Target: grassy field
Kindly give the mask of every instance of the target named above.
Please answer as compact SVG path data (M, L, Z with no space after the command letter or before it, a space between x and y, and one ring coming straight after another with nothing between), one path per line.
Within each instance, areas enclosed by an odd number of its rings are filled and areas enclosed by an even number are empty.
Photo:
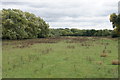
M15 41L17 40L11 41L3 41L3 78L117 78L118 76L118 65L112 65L112 61L118 59L118 41L119 40L110 38L90 37L61 37L59 38L55 38L37 39L23 40Z

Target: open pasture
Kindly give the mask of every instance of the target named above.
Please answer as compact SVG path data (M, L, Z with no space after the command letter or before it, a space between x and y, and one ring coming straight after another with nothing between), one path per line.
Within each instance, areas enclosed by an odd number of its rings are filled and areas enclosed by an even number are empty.
M3 43L3 49L2 47L3 53L2 52L3 61L3 78L117 78L118 76L118 67L117 63L118 57L118 40L116 39L111 38L93 37L59 37L57 38L48 38L38 39L18 40L4 40Z

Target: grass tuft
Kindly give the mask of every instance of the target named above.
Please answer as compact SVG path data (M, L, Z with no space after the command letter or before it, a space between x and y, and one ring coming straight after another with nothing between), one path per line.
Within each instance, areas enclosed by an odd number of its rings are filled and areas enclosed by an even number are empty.
M112 63L112 65L120 65L120 61L118 60L113 60Z

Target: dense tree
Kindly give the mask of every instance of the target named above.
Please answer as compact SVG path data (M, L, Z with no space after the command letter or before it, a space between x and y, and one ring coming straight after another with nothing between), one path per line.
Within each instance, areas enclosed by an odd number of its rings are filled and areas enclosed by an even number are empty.
M43 37L47 37L49 32L49 25L45 23L45 21L39 17L37 17L33 14L28 12L24 12L20 10L16 9L3 9L2 12L2 30L3 28L2 34L2 38L5 39L23 39L34 38Z
M93 30L95 29L90 30L86 30L74 29L50 29L50 31L49 35L56 36L111 36L111 34L115 34L111 31L113 30L106 30L108 29L102 30Z
M112 22L113 28L116 28L114 29L117 34L120 35L120 14L118 14L118 15L114 13L110 15L110 22Z

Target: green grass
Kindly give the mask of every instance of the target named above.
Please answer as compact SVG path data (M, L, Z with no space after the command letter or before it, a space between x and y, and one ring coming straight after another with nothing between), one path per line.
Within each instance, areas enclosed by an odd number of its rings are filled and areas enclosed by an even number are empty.
M117 39L105 38L82 37L63 37L65 38L51 39L39 39L15 41L3 41L3 78L117 78L118 76L118 65L112 65L112 60L117 60L118 58L118 43ZM107 57L100 57L100 56L103 52L104 49L105 51L108 55ZM49 43L52 41L53 41L53 43ZM101 62L102 64L98 63Z

